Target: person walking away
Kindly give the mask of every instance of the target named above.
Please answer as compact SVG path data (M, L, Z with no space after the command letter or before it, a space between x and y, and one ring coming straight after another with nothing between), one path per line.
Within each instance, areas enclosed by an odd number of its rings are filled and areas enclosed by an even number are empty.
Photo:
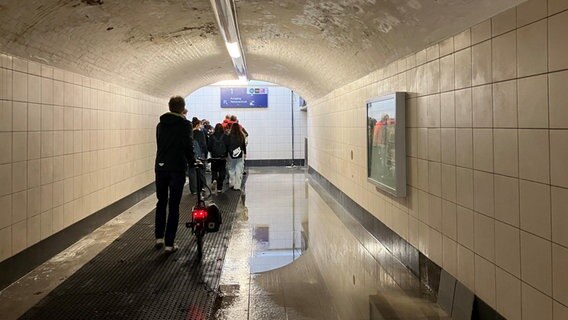
M248 137L248 133L246 129L244 127L239 121L236 115L231 115L230 118L230 123L238 123L240 126L241 130L246 138Z
M155 161L156 193L158 201L156 206L155 229L156 247L160 248L165 245L165 252L173 252L177 250L175 240L179 219L179 207L185 182L185 172L188 165L193 166L195 162L191 132L191 123L182 115L185 109L185 100L177 95L169 100L169 112L162 115L156 129L157 152ZM165 211L169 205L169 212Z
M214 132L214 128L209 121L210 120L204 119L202 120L203 130L206 136L206 138L209 138Z
M230 130L229 139L229 160L230 164L229 169L229 186L236 190L240 190L241 186L244 167L244 160L246 157L246 150L245 137L238 123L233 123Z
M226 173L226 160L228 152L229 142L228 136L226 135L221 123L217 123L215 127L213 135L211 135L208 141L208 149L211 154L212 160L211 164L212 180L212 187L216 187L217 193L221 193L223 188L223 184L225 179Z
M206 149L207 151L210 136L213 134L214 130L213 126L210 123L207 119L203 119L201 120L202 124L202 129L201 129L205 137L206 145ZM208 162L205 164L206 168L206 172L211 172L211 164L212 163ZM207 157L207 153L209 152L206 152L206 159Z
M192 133L193 143L194 157L197 159L207 159L207 146L204 134L201 128L201 122L198 118L194 117L192 119ZM203 187L206 185L205 178L205 169L199 168L201 174L197 175L196 171L193 169L188 170L189 183L189 187L191 194L196 194L202 190L197 190L197 178L201 179Z
M232 115L230 119L231 121L235 121L232 123L236 123L240 125L241 130L244 135L245 139L245 145L249 146L248 145L248 137L249 135L247 131L244 126L240 123L236 115ZM244 166L243 169L243 175L246 175L247 173L246 166Z
M203 129L203 122L196 117L192 117L193 133L193 137L194 141L198 144L199 148L199 158L206 158L207 156L207 140L206 135Z

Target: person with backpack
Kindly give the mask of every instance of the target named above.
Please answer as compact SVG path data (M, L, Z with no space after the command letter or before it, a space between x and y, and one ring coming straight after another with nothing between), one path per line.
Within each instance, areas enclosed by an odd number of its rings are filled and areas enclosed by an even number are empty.
M248 136L249 135L247 131L244 127L239 121L236 115L231 115L230 120L231 124L236 123L238 123L240 126L241 130L243 133L246 139Z
M222 123L218 123L215 127L213 135L210 136L208 142L208 149L211 154L212 160L211 164L212 180L212 187L216 187L217 193L222 193L223 185L226 174L226 157L227 159L229 141L228 136L225 134Z
M235 122L232 123L236 123L239 124L241 130L245 138L245 145L249 146L248 145L248 138L249 134L248 133L244 126L240 123L236 115L232 115L230 119ZM247 175L247 171L245 167L243 167L243 175Z
M193 144L194 157L197 159L207 159L207 148L206 139L204 134L201 129L201 121L197 118L193 116L192 123L193 128L192 132ZM204 179L205 169L198 169L203 174L196 175L195 169L191 168L188 172L189 182L189 186L190 192L195 195L202 190L197 190L197 180L198 178L202 179L202 185L205 186L206 182Z
M243 173L244 169L244 160L246 157L246 149L245 136L241 130L241 126L237 123L233 123L230 130L229 139L229 146L228 150L230 166L229 164L229 186L235 190L240 190L242 182Z

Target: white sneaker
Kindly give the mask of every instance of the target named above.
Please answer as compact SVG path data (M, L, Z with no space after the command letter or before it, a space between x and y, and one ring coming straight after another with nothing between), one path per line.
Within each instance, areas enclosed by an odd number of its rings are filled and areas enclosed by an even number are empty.
M165 243L163 238L159 238L157 240L156 238L155 246L158 248L162 248L160 247L164 246Z
M172 246L166 246L165 248L165 252L168 253L172 253L178 250L180 248L175 244Z
M216 180L213 180L211 184L211 188L210 188L212 192L215 192L217 189L217 184Z

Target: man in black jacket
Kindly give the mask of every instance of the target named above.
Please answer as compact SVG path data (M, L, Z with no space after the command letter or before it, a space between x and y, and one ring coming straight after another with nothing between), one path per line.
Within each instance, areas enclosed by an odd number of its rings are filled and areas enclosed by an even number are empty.
M179 207L185 182L185 174L188 163L191 167L195 162L191 134L192 128L191 124L183 115L185 108L185 100L178 95L169 99L169 112L162 115L156 129L157 151L155 165L156 183L156 192L158 200L156 207L155 227L156 247L165 245L166 252L173 252L178 249L174 242L179 220ZM169 202L169 212L166 225L166 208Z

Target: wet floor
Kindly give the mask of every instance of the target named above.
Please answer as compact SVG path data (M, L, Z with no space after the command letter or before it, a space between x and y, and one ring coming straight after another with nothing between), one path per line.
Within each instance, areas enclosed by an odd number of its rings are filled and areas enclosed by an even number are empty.
M44 298L53 290L74 274L78 270L94 258L117 238L151 211L155 206L155 195L151 195L134 206L130 208L57 255L11 285L0 292L0 319L4 320L17 319Z
M394 259L390 253L369 235L363 240L353 236L362 232L352 232L353 228L362 228L354 220L350 221L335 200L316 183L308 179L302 169L275 168L251 169L246 186L244 203L240 203L224 263L219 286L220 297L216 302L215 319L362 319L450 319L434 302L435 298L420 286L419 280ZM152 196L117 218L118 224L112 221L60 255L66 257L79 251L89 252L78 258L62 259L57 257L0 293L0 318L12 319L23 313L84 264L99 253L104 247L152 209L155 201ZM92 237L103 239L94 242L104 244L88 251L85 246ZM43 276L46 267L58 271ZM70 264L69 260L80 261L80 265Z
M309 181L302 170L294 169L252 169L247 182L246 201L241 210L241 219L236 226L229 246L221 280L221 290L225 295L215 316L219 319L450 319L434 302L434 297L421 287L419 281L408 270L404 283L394 281L391 275L393 271L373 257L331 208L338 210L337 205L318 185Z

